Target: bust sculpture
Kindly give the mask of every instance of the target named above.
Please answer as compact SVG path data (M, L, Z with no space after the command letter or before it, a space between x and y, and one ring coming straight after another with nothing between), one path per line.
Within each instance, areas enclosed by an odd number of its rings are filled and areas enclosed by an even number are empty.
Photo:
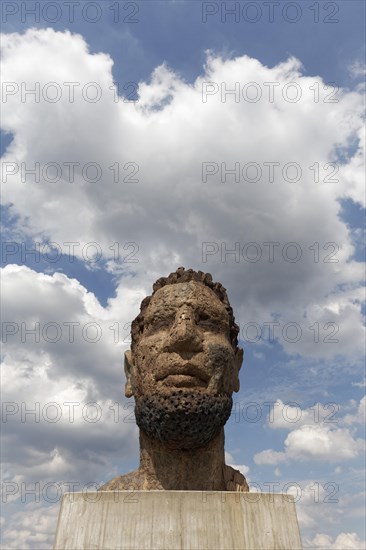
M132 338L131 349L125 353L126 397L135 397L135 418L140 431L140 467L133 472L114 478L101 487L101 491L124 490L182 490L249 491L244 475L225 464L224 447L224 426L230 415L232 407L232 393L239 390L239 372L243 358L243 350L238 347L238 330L225 289L220 283L213 283L211 275L180 267L166 278L160 278L153 286L153 294L142 301L140 313L132 324L131 334Z

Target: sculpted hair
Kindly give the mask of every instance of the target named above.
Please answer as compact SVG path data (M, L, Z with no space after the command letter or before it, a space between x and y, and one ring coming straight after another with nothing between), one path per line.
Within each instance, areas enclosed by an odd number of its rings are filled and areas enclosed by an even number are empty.
M152 298L157 291L165 286L179 283L183 283L191 281L195 281L204 285L210 288L224 305L229 315L230 335L230 340L234 349L238 349L238 338L239 328L235 321L232 308L230 305L226 290L221 283L217 282L213 283L211 274L200 271L195 271L192 269L185 270L185 267L179 267L176 271L171 273L168 277L161 277L154 283L152 295L147 297L142 301L139 314L132 323L131 328L131 349L133 350L143 331L144 325L144 316L147 308Z

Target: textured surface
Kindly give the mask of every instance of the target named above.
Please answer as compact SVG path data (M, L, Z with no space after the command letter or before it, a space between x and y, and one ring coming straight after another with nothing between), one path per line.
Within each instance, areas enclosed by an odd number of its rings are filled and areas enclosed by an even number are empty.
M89 503L80 492L64 496L62 503L54 549L59 550L208 550L294 550L302 548L296 516L295 505L290 496L284 495L224 492L178 491L129 491L124 492L104 492L87 495Z
M132 323L132 346L125 356L126 396L135 398L135 417L140 430L140 464L137 470L110 480L101 487L102 491L113 490L232 490L249 491L244 475L225 464L224 447L224 426L231 413L233 392L239 390L239 371L243 358L243 350L237 346L238 327L235 322L225 289L220 283L213 283L211 275L179 268L168 277L160 279L154 284L154 293L142 301L140 314Z

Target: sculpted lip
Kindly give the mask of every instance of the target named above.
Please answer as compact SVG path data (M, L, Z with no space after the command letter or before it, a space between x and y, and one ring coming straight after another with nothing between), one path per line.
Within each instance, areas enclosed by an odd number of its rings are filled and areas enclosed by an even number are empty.
M201 379L193 376L180 374L178 375L169 375L159 382L165 385L181 388L206 388L208 383Z
M189 363L184 365L174 365L167 369L163 372L156 375L156 381L161 381L167 378L172 376L177 377L181 376L187 379L190 378L194 378L206 383L209 381L209 376L196 366Z

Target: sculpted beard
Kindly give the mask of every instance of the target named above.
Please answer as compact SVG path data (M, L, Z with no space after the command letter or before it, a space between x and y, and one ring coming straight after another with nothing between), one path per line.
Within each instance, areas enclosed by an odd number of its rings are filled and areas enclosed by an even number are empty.
M178 390L169 395L136 396L135 414L137 425L150 437L170 445L172 449L193 449L205 445L217 435L230 416L232 408L232 397L227 395L208 395L201 392L193 392L189 390Z

